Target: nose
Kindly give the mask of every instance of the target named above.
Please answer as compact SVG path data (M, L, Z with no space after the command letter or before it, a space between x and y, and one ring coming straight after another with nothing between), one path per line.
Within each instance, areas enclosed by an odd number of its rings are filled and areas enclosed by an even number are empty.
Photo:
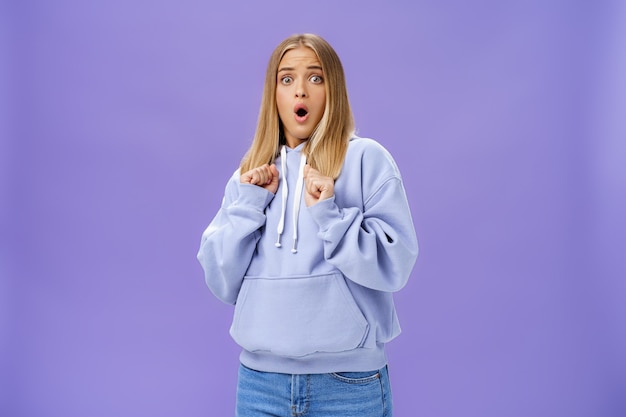
M298 84L296 87L296 97L301 98L303 98L307 96L307 92L306 90L305 83L301 81Z

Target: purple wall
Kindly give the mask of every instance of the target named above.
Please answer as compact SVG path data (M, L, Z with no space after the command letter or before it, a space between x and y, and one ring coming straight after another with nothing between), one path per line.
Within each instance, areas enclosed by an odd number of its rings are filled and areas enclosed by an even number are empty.
M626 415L626 241L626 76L626 6L620 1L462 1L261 2L145 1L13 0L0 5L0 136L0 415L9 417L148 416L233 416L238 348L227 334L233 309L211 296L195 257L201 233L217 210L225 184L253 136L266 62L276 43L294 32L316 32L333 44L343 60L359 133L379 140L394 154L404 175L422 251L409 285L395 297L404 333L388 347L397 416L521 417L525 416L610 417Z

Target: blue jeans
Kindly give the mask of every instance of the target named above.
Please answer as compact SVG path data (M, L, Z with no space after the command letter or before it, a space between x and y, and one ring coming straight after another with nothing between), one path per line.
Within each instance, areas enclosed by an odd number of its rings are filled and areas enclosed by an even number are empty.
M392 417L392 397L387 367L369 372L347 372L323 374L296 375L262 372L253 370L241 365L239 370L237 392L236 417Z

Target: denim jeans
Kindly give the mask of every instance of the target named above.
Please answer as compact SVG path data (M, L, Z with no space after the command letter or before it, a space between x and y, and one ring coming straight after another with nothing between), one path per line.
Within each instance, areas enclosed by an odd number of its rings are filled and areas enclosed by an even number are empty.
M392 397L387 367L369 372L349 372L322 374L296 375L262 372L253 370L241 365L239 370L237 392L236 417L392 417Z

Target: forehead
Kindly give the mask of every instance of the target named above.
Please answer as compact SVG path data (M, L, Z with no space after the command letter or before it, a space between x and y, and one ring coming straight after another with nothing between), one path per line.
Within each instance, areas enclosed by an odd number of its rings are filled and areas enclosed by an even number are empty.
M321 66L321 65L317 56L313 50L307 47L303 46L299 46L286 52L283 56L279 64L279 70L283 67L295 67L299 65L309 66L314 65Z

